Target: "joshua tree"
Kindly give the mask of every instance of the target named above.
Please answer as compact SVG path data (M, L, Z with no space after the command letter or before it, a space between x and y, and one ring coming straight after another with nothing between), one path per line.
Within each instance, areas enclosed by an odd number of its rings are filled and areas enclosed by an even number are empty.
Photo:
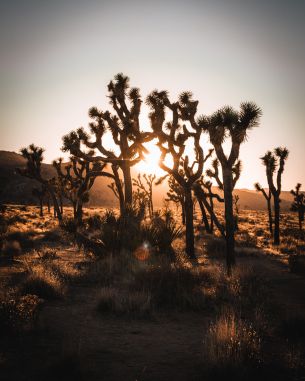
M266 168L266 174L269 188L272 194L274 203L274 244L279 246L280 242L280 198L282 182L282 175L284 171L285 162L288 158L289 152L287 148L278 147L274 149L274 152L268 151L261 159ZM276 184L275 186L273 176L277 169L276 180Z
M143 181L140 172L137 177L137 179L133 179L133 185L137 187L139 191L143 193L146 204L148 208L150 218L152 218L154 209L153 206L153 186L154 182L156 179L156 175L148 174L150 175L144 174L143 177L144 181L145 179L145 184Z
M299 226L299 230L302 231L302 226L304 221L305 207L305 197L304 193L300 191L302 185L299 183L296 184L295 190L291 190L291 194L294 196L294 200L291 206L291 210L293 211L297 211L298 212Z
M75 157L70 157L71 162L65 165L62 164L62 159L60 159L53 161L53 165L57 172L60 183L62 187L62 192L65 198L66 198L73 204L74 218L78 225L82 223L83 208L83 204L89 201L89 191L92 187L97 176L103 176L112 177L113 175L103 170L107 164L101 165L99 162L91 163L85 160Z
M46 197L47 192L45 187L43 186L40 187L42 188L33 188L32 193L33 196L38 199L40 208L40 216L43 217L43 202L45 195Z
M254 184L255 190L262 193L267 202L268 213L269 223L269 230L272 236L273 232L273 221L272 214L271 201L271 197L272 195L270 189L268 189L268 194L265 190L258 182Z
M43 149L32 144L27 148L21 149L21 153L23 157L27 160L26 168L22 169L17 169L18 173L29 178L34 179L40 183L47 191L50 195L52 199L54 207L56 211L57 217L60 223L62 220L62 214L59 208L55 190L52 184L52 179L46 179L42 177L41 170L41 166L43 159L43 155L44 149Z
M149 115L152 129L158 140L157 144L161 152L161 155L159 164L162 169L174 178L177 183L182 187L184 194L184 206L186 226L186 253L191 259L195 259L194 244L193 211L192 189L193 185L200 177L202 173L204 162L212 153L211 150L205 159L203 150L200 144L201 130L195 122L195 116L197 109L198 101L193 101L191 93L185 92L180 95L179 101L172 103L170 102L166 91L159 92L155 89L147 98L146 103L152 109ZM191 164L189 157L184 154L187 141L190 143L192 139L195 156L195 160ZM165 122L166 110L171 114L171 122ZM171 167L165 162L168 155L172 158L173 163ZM181 125L179 121L190 121L190 131L185 124Z
M230 107L225 107L217 111L209 117L201 116L198 120L198 125L209 134L210 141L215 148L216 156L220 163L222 170L222 180L225 202L226 256L228 273L230 274L233 266L235 265L235 224L233 206L234 172L234 168L238 162L240 146L247 138L247 132L252 128L258 125L261 114L261 109L255 104L250 102L248 103L242 103L240 107L240 111L236 111ZM223 144L228 137L231 141L231 148L228 155L225 154Z
M119 190L119 197L123 197L124 206L132 205L132 188L131 167L136 164L143 158L143 154L148 152L143 144L153 139L153 135L148 132L141 132L139 118L142 102L139 89L133 88L129 89L129 78L120 73L115 76L114 80L109 83L108 87L110 102L116 114L112 114L108 111L102 111L93 106L89 111L89 116L94 121L89 124L91 137L81 128L63 137L63 150L91 162L96 162L109 163L113 164L112 168L116 173L114 172L116 186L117 190L121 187L121 183L118 172L118 168L122 171L124 180L124 192ZM107 129L111 132L114 144L118 147L118 155L111 150L107 149L104 143L104 136ZM91 150L86 153L82 148L82 144ZM100 155L95 155L94 149L99 151Z
M182 224L185 225L185 208L184 210L185 204L185 198L183 189L175 180L172 176L165 176L165 177L159 179L156 183L157 185L161 183L166 177L168 177L168 182L169 190L167 193L167 197L164 202L174 202L176 205L178 211L179 204L181 207L181 214Z

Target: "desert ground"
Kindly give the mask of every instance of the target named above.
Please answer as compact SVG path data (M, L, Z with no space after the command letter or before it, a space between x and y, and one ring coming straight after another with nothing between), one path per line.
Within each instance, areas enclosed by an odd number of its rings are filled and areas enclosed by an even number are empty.
M239 227L236 237L237 268L229 279L225 273L225 243L215 230L214 235L205 233L200 222L200 213L196 210L195 223L197 264L189 263L183 255L184 242L178 235L173 242L174 259L169 260L166 254L156 252L147 241L133 250L112 251L113 241L108 242L101 251L78 239L68 215L73 215L70 208L64 209L65 223L61 229L52 213L45 212L43 217L39 217L39 208L34 206L7 205L1 216L0 297L0 380L117 380L136 381L157 380L208 380L233 379L303 380L305 376L305 293L304 262L305 248L304 233L298 231L297 214L283 212L281 221L282 241L279 247L273 246L268 227L267 213L260 211L241 211L239 215ZM86 237L98 239L107 222L102 218L107 212L102 208L87 208L84 215ZM180 228L180 213L173 209L175 223Z

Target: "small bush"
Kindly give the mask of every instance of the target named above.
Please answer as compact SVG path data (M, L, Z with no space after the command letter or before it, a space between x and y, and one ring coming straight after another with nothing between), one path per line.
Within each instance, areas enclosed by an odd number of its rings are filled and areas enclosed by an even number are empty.
M27 251L34 248L35 244L35 242L33 238L35 236L35 232L33 231L29 231L23 232L19 231L15 231L6 235L6 240L9 241L18 241L23 251Z
M205 307L205 298L201 287L203 280L199 273L190 269L180 266L153 266L148 269L140 270L134 274L134 280L130 287L132 290L149 292L152 297L152 301L155 306L161 308L175 308L181 310L200 310Z
M61 241L62 237L62 236L58 230L52 230L45 232L43 237L42 240L44 241L57 242Z
M98 214L93 214L92 216L88 217L86 221L88 225L89 229L94 229L98 230L102 228L101 227L103 223L103 218Z
M61 226L62 229L68 233L72 234L77 232L77 224L73 218L69 218L67 217L65 218L64 218L60 226Z
M226 247L226 243L224 239L223 238L219 238L213 237L209 239L208 238L206 245L206 251L208 256L213 257L218 257L225 258Z
M23 282L20 288L20 291L22 295L29 294L36 295L40 298L48 300L52 300L60 298L63 296L63 287L59 281L51 274L44 273L38 274L32 273L34 274L29 275L27 279Z
M152 307L151 300L151 296L149 293L142 291L135 291L123 292L113 288L109 287L101 288L97 310L100 312L107 313L112 313L118 315L127 315L133 317L143 317L148 316L151 312Z
M235 316L234 313L226 313L211 324L204 339L204 361L207 368L223 371L235 369L239 372L241 372L243 367L259 363L261 359L260 344L260 339L257 333L249 322L243 320Z
M25 295L19 298L13 298L6 300L0 301L0 333L4 333L13 331L18 330L32 324L35 320L41 300L35 295Z

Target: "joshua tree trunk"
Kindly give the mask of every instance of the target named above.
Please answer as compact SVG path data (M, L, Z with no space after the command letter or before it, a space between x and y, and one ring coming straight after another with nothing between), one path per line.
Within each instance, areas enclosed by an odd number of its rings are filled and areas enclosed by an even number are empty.
M214 221L211 215L210 224L210 233L213 234L214 226ZM210 197L209 198L211 210L214 214L214 206L213 199L214 198Z
M182 224L185 225L185 207L183 202L181 202L181 210Z
M198 200L198 201L202 216L202 222L204 223L206 232L210 233L211 231L211 229L209 223L204 206L202 201L200 200Z
M122 166L123 175L124 177L125 197L125 206L129 205L130 207L132 204L132 182L130 166L128 162L126 161L125 161Z
M57 217L60 224L62 221L62 214L58 205L58 203L55 195L53 191L51 190L49 190L53 203L54 211L54 217Z
M274 196L274 243L275 245L279 245L280 243L280 199L278 195Z
M195 259L194 244L194 237L193 216L193 206L192 193L190 188L185 188L185 211L186 233L186 252L190 259Z
M49 214L51 209L50 206L50 200L48 196L47 203L48 212Z
M269 224L269 230L272 236L273 232L273 228L272 213L271 202L271 198L267 199L268 212Z
M61 214L63 214L63 202L61 194L59 197L60 207Z
M81 225L82 224L83 210L83 206L81 202L78 202L77 206L76 207L76 211L75 218L77 225Z
M43 200L41 197L40 202L40 216L43 217Z
M232 269L235 265L235 239L234 235L235 227L235 222L233 210L233 194L232 196L233 188L233 182L231 169L223 168L223 182L225 205L225 215L226 247L226 252L227 268L229 276L233 270Z

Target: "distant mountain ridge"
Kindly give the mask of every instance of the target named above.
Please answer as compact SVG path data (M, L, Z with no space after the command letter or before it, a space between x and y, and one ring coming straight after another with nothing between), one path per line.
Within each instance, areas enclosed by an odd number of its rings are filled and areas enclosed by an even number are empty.
M26 164L26 160L18 153L8 151L0 150L0 202L5 203L30 204L36 204L37 200L32 196L32 189L37 186L37 181L21 176L16 172L16 168L24 168ZM118 203L112 192L107 186L112 180L104 177L98 177L95 181L94 185L90 192L90 200L88 206L118 207ZM258 210L264 210L266 207L266 202L262 195L254 190L241 189L237 189L233 192L239 196L239 204L241 209ZM163 205L167 189L166 182L161 185L154 188L154 203L157 208ZM281 207L283 211L289 210L293 198L289 191L283 191L281 195ZM50 178L55 176L56 172L52 165L42 163L42 172L45 177ZM219 189L215 186L214 191L220 193Z

